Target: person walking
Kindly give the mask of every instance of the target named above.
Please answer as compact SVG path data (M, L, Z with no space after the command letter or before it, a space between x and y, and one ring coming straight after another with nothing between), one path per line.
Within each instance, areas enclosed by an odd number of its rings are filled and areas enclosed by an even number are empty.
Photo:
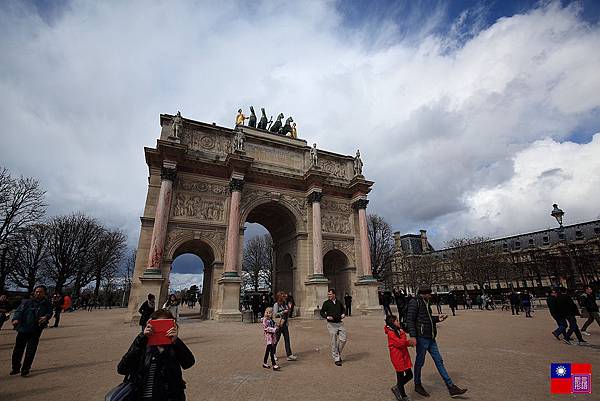
M437 292L433 295L432 299L436 306L438 315L439 314L442 314L442 311L441 298L438 294Z
M519 295L513 291L511 291L511 293L509 297L509 301L510 301L512 315L519 315L519 304L520 298L519 300Z
M276 341L273 345L274 354L276 355L276 349L280 339L281 335L283 335L284 339L287 361L297 361L297 356L293 354L291 347L289 331L289 319L290 309L287 300L287 293L281 291L276 294L277 301L273 307L273 314L276 319L280 319L278 326L279 329L276 334Z
M332 357L336 366L342 366L342 352L347 340L347 333L342 321L345 317L345 309L341 302L336 299L336 294L335 289L331 288L328 291L328 299L323 304L320 311L320 315L327 320L327 328L330 335Z
M391 315L392 313L390 305L392 301L391 293L388 291L386 291L382 293L382 303L385 314L387 316Z
M266 346L265 352L263 360L263 368L269 369L268 361L269 355L272 363L272 369L276 371L280 370L275 357L275 347L277 340L276 334L278 330L275 323L273 319L273 308L269 307L265 309L264 316L262 320L264 335Z
M596 296L591 286L586 286L583 294L580 299L581 304L583 309L587 312L588 316L587 320L582 327L582 334L589 336L591 335L587 330L590 325L595 321L596 321L600 327L600 317L599 308L596 302Z
M405 333L401 328L400 322L397 317L393 315L389 315L386 319L386 324L384 327L384 331L387 336L390 358L396 372L397 380L397 384L391 390L398 401L410 401L405 391L404 387L413 377L412 369L412 364L407 347L415 346L415 339L408 340Z
M178 336L178 329L176 325L167 331L166 336L171 339L171 344L148 346L148 340L154 333L151 323L147 323L143 328L143 332L136 337L130 347L117 366L117 372L128 377L134 387L134 393L132 399L144 401L186 401L185 393L186 383L183 379L182 369L187 370L195 364L194 355ZM168 310L160 309L150 314L149 319L175 319Z
M579 310L577 306L571 297L565 291L561 291L557 299L558 307L562 314L566 319L569 325L569 328L565 335L567 344L570 344L572 334L575 333L576 337L578 341L578 345L585 345L586 342L583 338L580 331L577 323L576 316L580 316Z
M10 375L22 374L20 376L27 376L30 371L37 349L40 337L43 331L47 326L49 321L52 316L52 306L46 297L47 289L44 285L38 285L34 290L33 298L24 300L15 311L12 322L17 332L16 340L12 355L12 368ZM24 352L25 356L22 362Z
M457 308L457 299L454 293L450 292L448 299L448 303L451 310L453 316L456 316L455 311Z
M352 296L348 293L346 292L344 299L344 301L348 317L349 316L351 316L352 312Z
M152 294L148 294L147 299L140 307L138 311L140 315L139 325L141 326L141 331L143 332L150 317L155 311L155 296Z
M531 298L528 292L529 291L524 291L521 295L521 301L522 309L525 313L527 318L532 318L531 313Z
M561 333L563 336L563 341L570 345L570 338L566 334L567 329L566 312L561 309L558 301L559 289L553 288L547 298L547 304L549 311L551 315L557 323L557 328L552 333L557 340L561 340L560 337Z
M162 309L170 310L169 311L174 317L177 322L179 319L179 301L176 295L175 294L171 294L167 300L163 305Z
M64 304L65 299L60 292L57 291L53 296L52 304L54 311L54 324L52 327L56 328L59 326L60 318L61 314L63 310Z
M400 290L395 290L393 295L394 301L396 304L398 312L398 320L402 322L402 318L403 310L405 306L405 298L404 293Z
M431 309L431 296L432 292L430 287L421 287L418 292L418 296L411 300L408 308L407 319L407 325L411 338L416 338L416 355L414 369L415 392L426 397L430 394L422 387L421 376L421 370L424 365L426 353L429 352L433 360L440 375L443 379L448 389L450 396L454 397L466 393L467 389L462 389L455 385L446 370L436 340L437 331L436 324L445 320L448 317L445 315L433 316Z
M295 306L295 301L292 294L288 292L287 297L287 302L289 310L289 318L293 318L294 314Z

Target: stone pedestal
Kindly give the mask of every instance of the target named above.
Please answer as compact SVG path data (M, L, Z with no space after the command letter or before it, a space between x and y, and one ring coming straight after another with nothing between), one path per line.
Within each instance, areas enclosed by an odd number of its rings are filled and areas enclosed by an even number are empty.
M240 288L242 280L237 274L233 274L226 272L221 279L218 280L219 289L217 295L217 305L214 318L218 321L241 321L242 317L239 307L239 300Z
M381 304L379 306L378 289L378 282L371 276L362 276L355 284L355 294L353 299L359 301L353 303L353 309L363 315L379 315L383 313Z
M305 288L304 304L300 309L300 317L320 319L320 308L324 301L327 300L328 284L327 278L322 274L316 274L309 276L309 280L304 282Z

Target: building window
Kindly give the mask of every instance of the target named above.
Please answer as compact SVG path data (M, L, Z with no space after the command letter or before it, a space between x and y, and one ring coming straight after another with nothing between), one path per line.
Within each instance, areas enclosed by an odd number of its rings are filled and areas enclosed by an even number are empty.
M548 236L544 236L543 238L543 242L544 244L548 244L549 242L549 238Z
M581 230L577 230L576 233L576 237L581 238L583 237L583 234Z
M595 234L600 234L600 227L595 227L594 230Z
M503 243L503 250L506 250L504 251L508 250L508 244L507 243Z
M559 232L559 239L565 239L565 234L561 232L560 234Z
M520 241L516 241L515 244L515 249L520 249L521 243L520 245Z
M534 239L530 238L532 239L529 239L528 244L529 242L529 247L534 247Z

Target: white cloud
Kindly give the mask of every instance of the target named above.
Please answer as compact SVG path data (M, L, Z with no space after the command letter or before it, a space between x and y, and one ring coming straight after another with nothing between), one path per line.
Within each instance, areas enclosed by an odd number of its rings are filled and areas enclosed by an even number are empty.
M185 289L189 289L193 285L197 285L202 290L203 278L203 274L198 274L176 273L172 272L169 276L169 291L176 291Z
M542 180L557 180L581 199L572 209L566 192L564 202L541 184L524 197L515 183L523 177L521 171L537 170L538 159L525 157L546 142L575 153L597 146L561 144L574 131L597 132L600 122L600 28L583 23L576 7L563 8L555 1L527 13L500 20L485 30L470 32L467 40L457 27L445 37L434 36L432 26L443 19L437 11L412 36L393 36L407 27L395 27L393 21L379 21L355 30L346 27L333 2L289 2L284 8L270 2L250 5L245 2L195 3L77 2L54 14L50 25L20 3L0 4L0 92L3 132L0 142L0 160L15 173L38 176L48 190L52 213L83 209L131 233L130 244L135 244L145 197L147 172L142 146L153 146L159 133L158 114L181 110L185 117L231 126L238 106L266 107L268 114L283 112L298 121L299 135L325 149L351 154L361 147L367 177L376 181L369 210L383 215L402 232L425 228L438 235L436 242L479 228L482 234L501 234L547 226L547 215L533 213L511 225L504 218L490 218L480 225L481 217L495 214L501 198L520 199L522 210L544 210L556 200L570 215L589 220L598 216L598 194L584 181L586 166L558 156L552 168L565 172Z

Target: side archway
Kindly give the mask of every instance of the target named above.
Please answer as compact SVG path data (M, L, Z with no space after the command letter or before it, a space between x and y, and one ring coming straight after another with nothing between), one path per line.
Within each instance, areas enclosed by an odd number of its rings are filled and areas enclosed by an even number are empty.
M335 249L329 251L324 255L323 262L324 275L328 280L328 284L329 288L334 288L338 297L342 299L345 293L351 293L351 272L348 259L342 251Z

